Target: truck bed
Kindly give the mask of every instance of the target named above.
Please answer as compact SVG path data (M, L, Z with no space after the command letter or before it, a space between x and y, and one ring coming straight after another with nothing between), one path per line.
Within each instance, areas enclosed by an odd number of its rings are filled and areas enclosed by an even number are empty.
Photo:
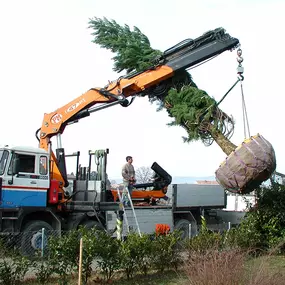
M176 208L194 208L198 207L209 208L226 208L226 194L223 188L219 185L214 185L192 184L173 184L168 187L167 196L172 197L174 206Z

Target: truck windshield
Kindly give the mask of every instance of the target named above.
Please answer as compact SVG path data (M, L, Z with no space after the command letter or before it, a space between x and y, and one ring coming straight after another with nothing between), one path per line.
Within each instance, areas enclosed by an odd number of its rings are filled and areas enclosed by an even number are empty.
M7 150L0 150L0 175L3 175L4 173L7 162L8 157L9 153Z

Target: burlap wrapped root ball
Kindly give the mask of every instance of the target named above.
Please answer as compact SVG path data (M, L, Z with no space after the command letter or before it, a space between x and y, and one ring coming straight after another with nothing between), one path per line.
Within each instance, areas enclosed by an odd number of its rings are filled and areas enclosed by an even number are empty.
M253 191L265 181L271 177L276 168L276 159L275 152L272 146L264 137L258 134L247 139L231 153L219 167L215 173L217 181L224 189L234 193L247 194Z

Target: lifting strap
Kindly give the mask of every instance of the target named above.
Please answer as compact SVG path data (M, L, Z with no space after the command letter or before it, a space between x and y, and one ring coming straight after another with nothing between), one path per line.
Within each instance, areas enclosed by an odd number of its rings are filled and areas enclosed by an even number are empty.
M245 139L251 136L250 133L249 123L246 107L244 96L242 81L241 82L241 87L242 101L242 105L243 119L244 133L244 137Z
M226 97L238 83L242 81L240 80L244 80L238 77L237 81L233 84L231 88L230 88L220 100L217 104L216 106L218 106Z

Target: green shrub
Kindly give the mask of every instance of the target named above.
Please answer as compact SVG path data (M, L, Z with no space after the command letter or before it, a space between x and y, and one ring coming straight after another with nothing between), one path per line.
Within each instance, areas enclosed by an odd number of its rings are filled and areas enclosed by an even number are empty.
M25 257L21 257L17 256L19 257L14 257L7 259L1 260L0 263L0 280L3 284L8 285L15 285L20 284L20 283L24 278L31 264L29 260Z
M223 239L223 235L219 233L211 232L213 231L208 230L205 218L201 216L201 227L200 231L198 235L190 239L186 240L184 244L189 256L194 252L198 252L202 254L208 250L211 249L219 249L222 245Z
M181 251L180 253L181 247L177 245L181 238L180 231L174 231L164 235L156 235L152 242L152 263L156 269L162 272L166 269L174 268L177 269L182 260L181 257Z
M283 244L285 240L285 186L274 183L273 185L260 188L256 190L257 204L253 205L248 205L248 211L239 226L230 230L223 234L223 247L238 247L244 249L248 249L252 252L258 253L270 250L277 249L281 252L285 250Z
M109 281L112 277L114 273L114 271L120 268L121 261L120 250L121 243L119 240L115 239L105 232L101 231L97 231L97 240L95 249L98 266L105 279L105 280Z
M40 284L45 285L43 284L47 284L53 272L53 270L49 263L49 262L42 260L41 261L35 262L33 267L35 272L36 278L39 283Z
M256 192L257 204L250 208L249 207L249 212L239 227L240 234L242 231L242 236L239 237L241 240L243 246L252 247L264 250L269 250L275 247L284 240L285 218L285 186L274 182L272 185L259 188Z
M137 261L138 269L146 276L149 270L152 266L152 256L154 247L150 235L144 234L143 234L140 241L140 246L141 258L138 258Z
M222 233L222 246L224 249L228 249L240 247L239 244L239 229L237 228L232 228Z
M92 264L94 260L97 253L98 247L99 247L98 242L101 242L98 238L98 230L95 228L88 229L82 226L79 230L80 234L82 238L82 271L83 279L82 277L83 284L87 284L88 280L91 276L92 272Z
M126 240L121 243L120 253L121 257L121 267L125 270L128 280L136 271L140 271L141 268L145 275L150 264L151 250L151 243L150 236L146 234L142 234L141 236L137 233L131 233L127 236Z
M281 228L280 223L277 217L270 217L263 213L258 212L260 211L256 211L248 214L236 230L231 231L231 237L236 245L242 248L247 248L253 250L257 252L274 248L280 244L284 240L285 232L283 228Z
M49 241L48 247L49 253L49 259L48 261L54 273L59 275L59 285L67 285L70 274L74 272L77 267L78 262L79 244L79 232L75 230L69 232L64 234L60 237L51 237Z

